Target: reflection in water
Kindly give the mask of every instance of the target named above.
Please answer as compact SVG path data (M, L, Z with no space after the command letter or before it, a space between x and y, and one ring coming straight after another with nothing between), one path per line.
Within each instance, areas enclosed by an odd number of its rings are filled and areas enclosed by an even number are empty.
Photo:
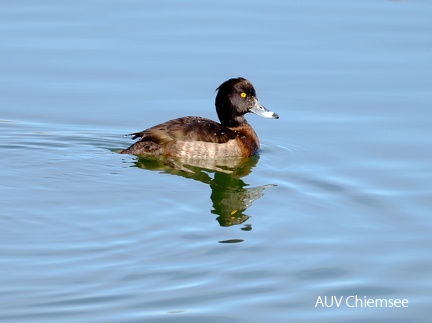
M139 156L135 164L138 167L150 170L156 170L171 174L193 179L209 185L212 192L210 197L213 204L213 209L211 213L218 215L217 220L221 226L229 226L243 223L250 217L243 213L254 201L263 196L263 189L276 185L264 185L252 188L246 188L248 185L240 178L249 174L256 165L259 159L258 155L255 156L242 158L233 158L206 160L200 159L182 159L178 158L155 156L157 157ZM252 229L250 225L246 225L242 230L248 231ZM212 179L211 173L215 173Z

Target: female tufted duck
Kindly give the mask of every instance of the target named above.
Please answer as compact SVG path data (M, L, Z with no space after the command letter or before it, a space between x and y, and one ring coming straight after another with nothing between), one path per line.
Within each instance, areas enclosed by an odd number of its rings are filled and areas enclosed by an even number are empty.
M259 103L253 85L244 78L232 78L220 85L217 89L215 104L220 123L202 117L190 116L174 119L155 126L143 131L131 134L134 139L139 138L141 139L126 149L119 152L123 154L148 155L155 155L196 158L246 157L257 153L259 149L259 141L257 135L243 116L250 111L262 117L278 119L278 115L268 110Z

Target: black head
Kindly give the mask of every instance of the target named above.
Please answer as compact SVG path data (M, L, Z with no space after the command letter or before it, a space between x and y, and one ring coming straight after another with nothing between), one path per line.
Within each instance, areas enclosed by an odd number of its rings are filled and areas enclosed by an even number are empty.
M221 84L217 89L218 91L215 102L217 113L220 121L223 126L234 127L239 126L245 123L244 114L251 112L264 117L277 119L278 115L268 110L263 106L258 101L254 87L249 81L244 78L238 77L240 78L233 78Z

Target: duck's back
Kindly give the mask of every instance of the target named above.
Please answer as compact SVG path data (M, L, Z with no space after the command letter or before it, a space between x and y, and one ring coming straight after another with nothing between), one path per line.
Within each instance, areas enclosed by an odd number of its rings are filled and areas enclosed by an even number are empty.
M134 139L140 138L140 140L128 148L119 153L127 154L144 155L146 154L198 158L211 158L223 156L228 157L246 155L240 142L245 136L240 132L226 127L212 120L200 117L189 116L171 120L140 132L131 134ZM250 126L254 137L257 137Z

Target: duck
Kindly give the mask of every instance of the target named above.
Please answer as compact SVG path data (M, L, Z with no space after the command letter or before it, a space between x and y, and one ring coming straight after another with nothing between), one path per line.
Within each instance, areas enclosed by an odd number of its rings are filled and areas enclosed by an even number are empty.
M278 115L264 107L258 100L255 89L251 82L242 77L228 79L216 89L217 93L215 101L216 110L220 123L203 117L195 116L186 116L164 122L142 131L130 134L133 139L140 139L129 147L119 152L121 154L127 154L151 156L184 157L190 158L207 159L237 157L249 157L258 153L260 146L258 136L243 115L250 112L265 118L279 119Z

